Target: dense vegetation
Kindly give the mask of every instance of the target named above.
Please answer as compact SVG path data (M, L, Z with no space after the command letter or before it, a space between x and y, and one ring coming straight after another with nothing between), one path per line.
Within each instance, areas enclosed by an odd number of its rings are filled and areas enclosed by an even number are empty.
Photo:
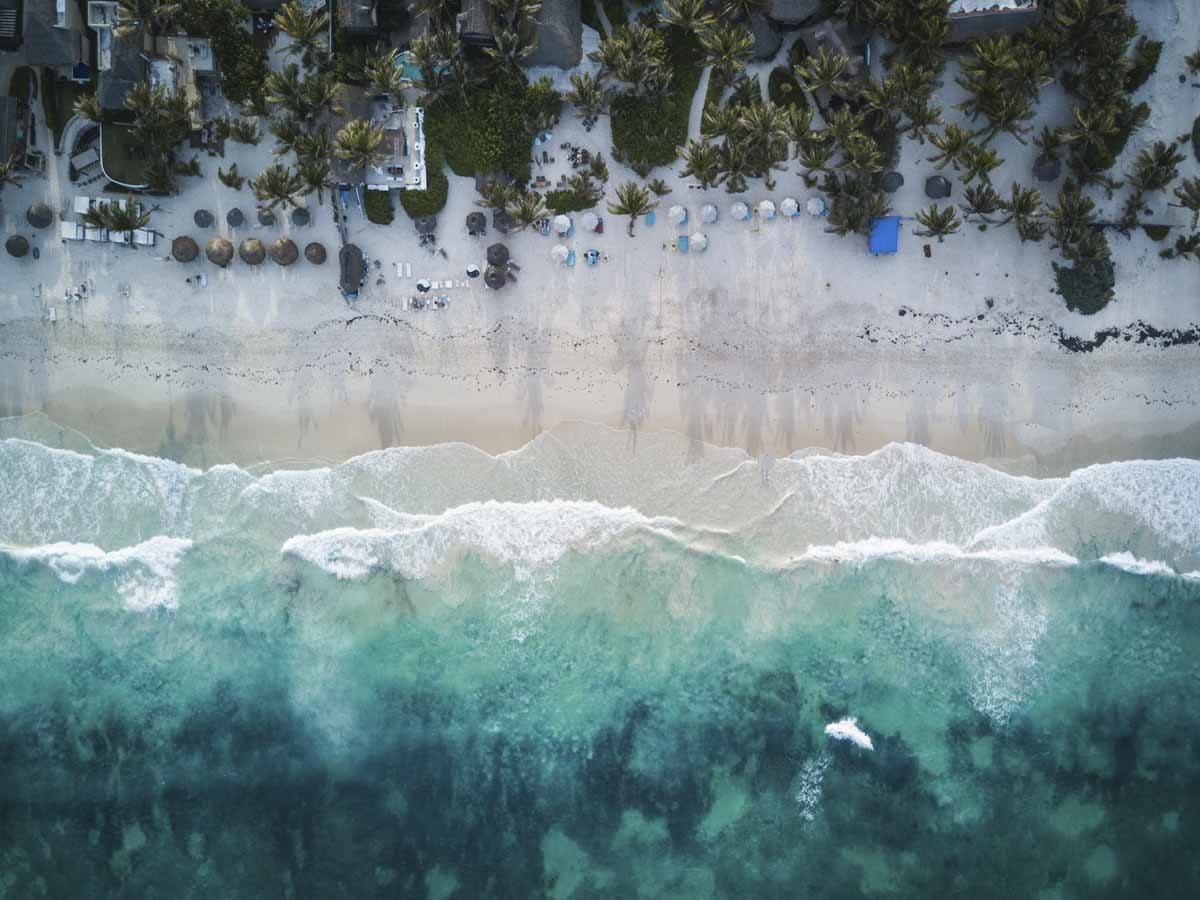
M260 96L267 72L266 53L254 45L251 35L243 26L248 16L248 10L237 0L188 0L180 5L180 26L186 34L207 36L211 41L217 66L222 78L222 92L231 102L242 104Z
M390 191L384 191L366 190L364 194L364 209L367 219L374 224L389 225L394 219L394 211Z
M400 194L401 204L406 213L411 217L436 214L444 208L448 196L449 182L443 170L444 161L436 145L432 143L427 143L426 159L427 189L423 191L405 190Z

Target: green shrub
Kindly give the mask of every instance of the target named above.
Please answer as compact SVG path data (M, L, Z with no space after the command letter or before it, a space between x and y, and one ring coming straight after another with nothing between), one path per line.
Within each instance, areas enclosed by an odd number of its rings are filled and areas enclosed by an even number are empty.
M1064 297L1068 309L1087 315L1094 314L1104 308L1113 298L1113 288L1115 284L1114 266L1110 259L1079 266L1064 266L1057 263L1052 263L1059 293Z
M368 220L374 224L387 225L394 220L394 211L389 191L367 190L364 193L364 209Z
M773 69L770 74L768 82L768 96L770 101L778 106L787 107L808 107L808 101L804 91L795 77L791 69L781 66Z
M1157 66L1163 46L1162 42L1148 40L1144 35L1138 41L1133 54L1132 65L1125 78L1125 91L1131 93L1142 86L1154 72Z
M558 215L590 209L596 207L596 201L581 196L570 190L547 191L544 198L547 208Z
M596 5L597 0L582 0L581 5L581 19L582 23L590 27L597 32L603 37L605 33L598 14L596 10Z
M221 75L222 94L229 100L240 105L261 95L267 72L266 53L255 46L251 34L242 27L249 15L247 8L236 0L189 0L181 5L180 26L186 34L207 36L211 41L217 67Z
M439 146L427 141L426 154L427 189L423 191L404 190L400 195L401 204L406 213L413 218L423 215L435 215L445 207L449 186L448 179L443 170L444 160Z
M623 0L601 0L605 14L614 30L619 27L628 24L628 17Z
M1144 231L1148 237L1155 241L1163 241L1169 236L1169 226L1156 224L1146 224L1142 226Z

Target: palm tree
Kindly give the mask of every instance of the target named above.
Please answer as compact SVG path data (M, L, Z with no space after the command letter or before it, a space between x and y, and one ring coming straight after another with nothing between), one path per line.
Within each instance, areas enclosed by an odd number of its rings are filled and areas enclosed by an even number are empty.
M549 215L549 211L541 194L533 191L519 193L505 208L506 213L512 220L519 230L523 230Z
M481 198L478 205L495 210L507 210L508 206L516 200L520 193L516 185L507 185L495 180L486 180L479 189Z
M92 122L97 123L102 122L104 114L103 108L94 93L81 95L75 102L74 107L74 113L79 116Z
M713 73L724 83L731 81L736 74L743 69L753 54L754 39L748 28L741 25L722 26L718 25L699 32L699 38L703 54L704 63L713 67Z
M380 149L383 139L382 129L366 120L359 118L347 122L337 133L334 140L336 157L345 161L353 168L364 169L381 159L383 155Z
M1089 229L1081 234L1073 244L1063 246L1063 256L1078 266L1086 268L1103 262L1109 259L1111 252L1107 242L1101 233Z
M702 136L708 138L731 138L736 135L739 124L739 115L737 109L732 106L712 106L704 110L701 128Z
M1002 200L990 184L985 183L980 185L972 185L965 188L964 195L965 202L959 205L965 222L977 217L982 223L991 224L990 216L1000 210L1002 206Z
M335 146L330 130L324 127L318 127L302 134L295 144L295 152L299 160L327 160L334 155Z
M666 0L663 13L660 17L660 21L692 33L697 33L715 24L716 18L707 10L707 0Z
M875 0L840 0L837 4L837 14L851 24L861 26L869 26L873 24L881 9L881 4Z
M924 226L923 230L914 231L915 235L923 237L936 237L939 243L944 242L944 237L958 232L961 222L955 209L951 204L942 209L935 203L924 210L919 211L916 216L919 223Z
M1179 175L1178 165L1187 158L1178 152L1178 144L1158 141L1150 148L1141 150L1135 160L1133 170L1129 175L1130 183L1139 191L1163 190Z
M685 146L678 149L678 154L685 164L683 170L679 173L681 177L691 177L697 180L701 189L707 190L718 183L720 171L719 153L715 146L704 141L690 140Z
M273 152L276 157L281 157L294 152L299 158L301 144L305 140L307 133L301 125L294 118L287 117L273 120L269 123L269 131L276 142Z
M234 190L241 190L245 182L245 178L238 171L237 163L232 163L228 170L218 167L217 176L221 183Z
M1039 150L1041 156L1051 160L1059 159L1062 147L1065 142L1064 134L1056 129L1051 129L1047 126L1043 126L1042 131L1033 138L1033 143Z
M241 118L230 124L230 139L237 142L256 146L261 140L257 120L250 118Z
M611 37L602 40L597 50L588 57L601 65L601 77L610 74L618 80L629 84L636 94L665 92L670 82L671 71L667 63L667 49L662 35L655 29L636 23L618 28Z
M180 12L181 4L172 0L118 0L117 15L117 23L113 30L114 35L120 39L125 40L147 34L156 35L170 26L173 20Z
M930 141L939 152L928 159L940 170L945 168L949 163L956 171L965 160L971 145L971 133L955 123L948 123L941 135L930 135Z
M150 220L151 212L141 208L132 195L128 195L124 202L114 201L100 204L88 210L81 217L84 224L93 227L102 228L125 234L126 242L132 247L132 232L145 227Z
M496 31L494 35L495 46L484 47L484 52L493 62L501 74L512 77L520 77L522 64L534 51L535 47L524 33L516 29L502 28Z
M804 180L810 188L817 172L830 172L829 162L833 154L833 148L829 142L820 137L812 137L797 146L797 161L807 172Z
M601 79L590 73L573 73L570 77L571 90L565 95L565 99L573 104L581 114L586 124L590 124L608 108L608 95Z
M286 113L299 120L306 121L313 113L309 108L298 65L291 63L281 69L268 72L264 85L264 96L269 105L283 108Z
M859 133L853 134L844 149L844 166L861 177L881 171L883 167L883 156L878 144L873 137Z
M267 168L255 178L250 181L251 188L259 201L266 204L266 209L271 210L281 203L286 207L299 205L297 198L304 193L304 181L298 174L277 163Z
M849 64L849 56L839 51L830 51L822 45L816 55L810 56L802 62L794 67L794 74L806 90L813 91L824 89L837 93L843 85L843 77Z
M650 192L633 181L629 181L618 186L616 190L616 201L608 204L608 212L612 215L629 215L628 235L633 237L636 218L645 215L657 206L657 201L652 200Z
M748 152L752 166L766 177L765 188L773 190L773 181L770 172L777 163L787 159L789 134L784 110L772 103L759 102L742 108L739 117L739 128L742 142Z
M769 0L724 0L721 9L722 16L727 19L740 20L748 18L752 13L765 11L769 4Z
M901 107L901 111L909 120L908 124L899 129L902 133L907 132L922 145L933 137L931 129L942 124L942 108L934 104L927 96L916 96L907 99Z
M1083 149L1094 148L1101 151L1104 147L1106 140L1119 130L1113 109L1109 108L1082 108L1077 106L1072 109L1074 125L1064 136L1067 141L1079 143Z
M866 120L862 113L854 113L849 106L845 105L836 110L827 120L827 130L838 145L844 149L850 142L855 134L860 134Z
M740 193L747 190L747 177L751 170L750 161L743 146L733 141L727 141L720 146L718 151L719 167L719 177L724 184L728 193Z
M670 194L672 189L665 181L660 178L656 178L646 183L646 188L657 197L662 197ZM577 175L572 178L568 184L570 186L579 176Z
M407 88L412 86L412 82L403 76L403 68L399 61L399 51L394 48L369 61L364 70L370 93L376 96L383 96L391 100L397 97Z
M1081 193L1080 188L1069 179L1059 191L1056 204L1048 208L1047 213L1052 223L1051 234L1056 248L1066 248L1078 242L1090 228L1095 218L1095 203Z
M1193 213L1192 228L1196 228L1200 220L1200 177L1184 178L1179 188L1174 191L1174 195L1180 202L1172 205L1187 209Z
M798 148L801 143L810 138L812 132L811 128L814 109L806 104L802 106L793 106L785 108L783 125L786 133L787 139Z
M870 80L862 87L859 97L864 107L884 121L894 125L899 119L902 113L901 106L903 95L901 83L895 77L889 77L880 82Z
M302 193L306 195L315 192L318 198L318 203L323 206L323 198L324 190L331 186L330 173L330 165L327 159L322 158L302 159L297 164L297 175L302 185Z
M284 52L289 55L296 55L308 59L318 50L321 39L326 33L329 26L328 13L322 8L315 7L307 8L298 0L288 0L276 13L274 21L277 28L291 37L291 42Z
M985 99L981 110L989 122L989 126L979 132L986 143L1003 131L1012 134L1020 143L1025 144L1024 135L1033 130L1022 123L1033 116L1032 107L1028 98L1009 93L997 93Z
M17 158L14 154L11 158L5 161L0 161L0 193L6 185L10 185L21 188L21 179L16 173L16 166Z
M979 178L990 185L990 173L997 168L1004 162L993 148L973 144L967 149L964 161L964 171L960 178L964 184L970 184L974 179Z

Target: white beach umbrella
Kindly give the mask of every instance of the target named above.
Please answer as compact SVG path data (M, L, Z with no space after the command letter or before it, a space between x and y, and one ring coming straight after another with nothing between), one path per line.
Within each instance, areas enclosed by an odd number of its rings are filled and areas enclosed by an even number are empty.
M699 232L691 234L689 241L690 250L697 252L703 252L708 247L708 239L706 234Z
M669 208L668 217L672 225L681 225L687 221L687 211L682 205L674 205Z
M761 218L767 220L774 219L776 215L776 206L774 202L770 200L762 200L758 206L758 211Z
M599 217L594 213L589 211L582 216L581 223L584 228L589 231L595 231L599 225Z
M749 208L746 203L739 201L733 204L731 208L731 214L734 219L742 221L748 219L750 214Z
M826 212L826 203L822 198L814 197L808 200L806 204L806 209L809 215L816 216L823 216Z
M783 216L791 218L797 215L799 211L799 205L797 200L791 197L787 197L780 203L780 211Z
M701 210L701 219L704 224L711 224L717 222L719 217L719 212L717 207L712 204L705 204Z
M569 250L567 246L562 244L556 244L551 251L551 255L553 260L559 263L565 263L569 254Z
M568 215L560 214L553 219L553 226L556 232L561 235L567 234L572 225L572 221Z

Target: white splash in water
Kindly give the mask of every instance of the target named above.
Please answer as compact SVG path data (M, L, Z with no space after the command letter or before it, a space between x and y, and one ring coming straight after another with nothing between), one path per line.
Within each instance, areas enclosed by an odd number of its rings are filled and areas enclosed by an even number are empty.
M857 726L857 718L847 717L836 722L827 724L824 729L824 733L831 738L839 740L849 740L859 747L868 750L873 750L873 743L870 737Z

